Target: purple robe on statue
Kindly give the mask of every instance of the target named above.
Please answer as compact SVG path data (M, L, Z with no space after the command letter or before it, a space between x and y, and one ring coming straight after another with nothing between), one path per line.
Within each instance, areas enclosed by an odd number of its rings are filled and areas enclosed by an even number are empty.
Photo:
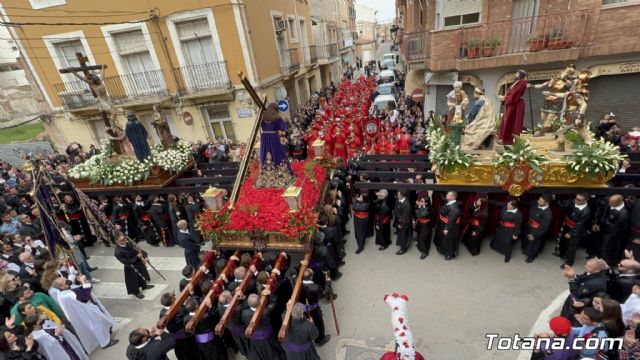
M280 166L284 162L293 176L293 172L283 145L282 145L280 140L279 131L286 131L286 123L282 118L278 118L276 121L270 122L263 121L261 125L262 133L260 141L260 159L261 165L264 165L267 158L267 153L271 154L272 163L276 167Z

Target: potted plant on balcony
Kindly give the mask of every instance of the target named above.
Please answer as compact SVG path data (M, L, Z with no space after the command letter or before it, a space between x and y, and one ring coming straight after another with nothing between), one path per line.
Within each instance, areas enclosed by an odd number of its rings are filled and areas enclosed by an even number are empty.
M501 44L500 40L497 38L492 38L483 42L482 53L483 57L491 57L495 55L495 51L497 46Z
M562 49L564 45L563 40L564 34L562 30L557 28L554 28L550 35L548 46L549 49L553 50Z
M480 50L482 43L482 41L476 40L471 40L473 41L469 41L468 46L468 54L467 54L469 59L478 58L480 55Z
M528 40L530 48L529 47L530 52L538 52L544 50L547 44L546 37L549 35L537 35L539 36L534 36L530 38Z

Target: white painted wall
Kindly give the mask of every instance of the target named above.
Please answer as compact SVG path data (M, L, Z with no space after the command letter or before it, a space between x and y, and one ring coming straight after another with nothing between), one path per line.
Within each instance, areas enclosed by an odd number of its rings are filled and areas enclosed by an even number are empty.
M0 26L0 65L16 63L16 59L19 55L18 47L13 40L6 40L11 38L8 29L4 26Z

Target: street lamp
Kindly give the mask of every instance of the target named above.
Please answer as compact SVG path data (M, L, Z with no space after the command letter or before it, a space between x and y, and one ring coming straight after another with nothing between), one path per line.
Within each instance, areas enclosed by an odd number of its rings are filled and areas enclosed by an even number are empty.
M315 155L315 159L313 160L323 160L324 150L325 141L320 139L316 139L312 144L312 146L314 150Z
M301 204L301 193L302 187L290 186L286 188L286 189L282 196L283 196L287 204L290 208L290 212L295 212L300 208Z
M222 209L224 205L224 195L226 194L226 190L214 187L210 187L202 196L206 203L208 207L215 211L218 211Z

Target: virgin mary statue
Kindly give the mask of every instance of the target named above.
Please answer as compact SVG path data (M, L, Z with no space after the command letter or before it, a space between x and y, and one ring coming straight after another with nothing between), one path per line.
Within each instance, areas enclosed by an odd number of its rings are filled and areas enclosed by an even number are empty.
M292 184L294 180L294 174L285 150L280 140L280 131L285 132L287 127L284 120L280 117L278 108L275 103L269 103L262 115L261 124L260 124L262 132L260 140L260 173L255 182L256 187L269 188L283 188Z

